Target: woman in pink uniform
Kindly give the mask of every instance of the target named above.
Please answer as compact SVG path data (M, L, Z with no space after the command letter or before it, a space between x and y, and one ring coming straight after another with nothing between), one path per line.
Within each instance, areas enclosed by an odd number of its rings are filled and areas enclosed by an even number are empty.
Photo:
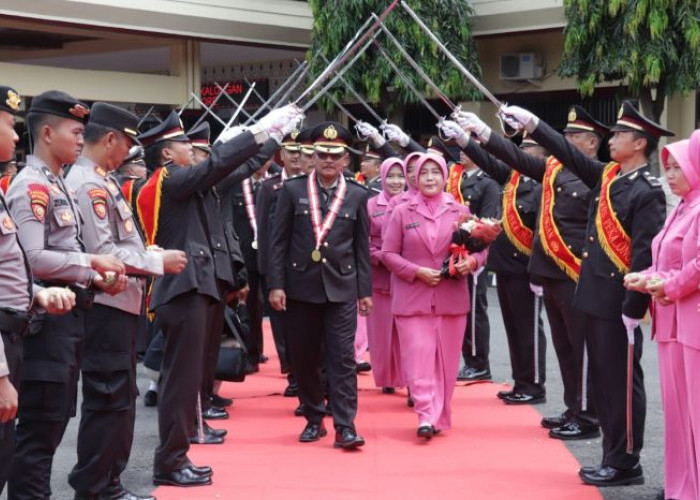
M381 261L382 237L383 229L387 220L387 209L391 199L403 193L406 184L403 161L398 158L388 158L381 164L380 172L382 192L368 201L368 211L370 222L370 253L372 265L373 307L372 313L367 319L367 329L374 381L377 387L382 387L384 393L393 393L395 387L400 387L404 385L401 369L398 339L391 308L390 272Z
M403 168L406 185L406 190L398 195L391 198L387 207L387 212L385 217L387 221L389 220L393 211L397 205L410 200L415 196L417 192L416 179L414 173L417 162L425 154L420 152L412 152L405 157L403 161Z
M698 287L700 283L700 131L695 131L689 140L680 141L667 146L661 152L669 188L683 200L669 215L663 228L652 242L652 266L641 273L633 273L625 276L625 285L629 289L651 293L655 297L652 335L658 343L658 355L665 428L665 498L679 500L700 498L698 487L698 452L700 448L700 394L695 386L700 377L700 336L697 331L700 317L697 310L700 294Z
M441 279L440 269L449 251L452 235L461 214L469 214L468 208L459 204L443 191L447 174L445 160L438 155L424 154L418 160L415 173L418 192L410 201L397 205L385 230L382 251L382 260L391 272L392 305L399 336L402 367L414 401L419 423L418 436L429 440L436 432L450 428L451 420L450 404L458 370L463 336L470 304L466 275L483 265L486 258L486 251L471 255L457 264L458 279Z

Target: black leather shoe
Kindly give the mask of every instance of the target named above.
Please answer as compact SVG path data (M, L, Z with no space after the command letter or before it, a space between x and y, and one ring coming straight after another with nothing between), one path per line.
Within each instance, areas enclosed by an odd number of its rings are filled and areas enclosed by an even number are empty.
M299 388L298 384L292 380L285 389L283 393L284 398L285 397L296 397L298 396Z
M462 381L468 381L491 380L492 378L490 370L486 369L477 369L470 367L464 367L458 374L457 380Z
M383 387L382 390L382 394L388 394L386 395L394 394L395 392L395 388L393 387Z
M226 398L215 394L210 397L212 398L211 399L212 405L221 408L225 408L230 406L234 403L232 398Z
M314 442L327 435L327 431L323 423L311 423L311 422L306 425L299 438L299 442Z
M210 420L219 420L228 419L229 415L227 411L222 409L218 409L213 407L202 412L202 418Z
M424 439L428 441L431 440L434 434L434 429L431 424L426 424L418 427L417 432L417 436Z
M258 358L258 363L262 364L267 363L269 359L268 356L264 355L265 354L260 354Z
M207 445L212 444L224 444L224 438L220 436L215 436L209 433L203 432L203 441L200 441L198 434L190 437L189 442L192 444L203 444Z
M506 396L508 396L514 394L514 391L512 390L504 391L506 390L502 391L499 391L497 394L498 399L504 400Z
M333 446L336 448L342 448L347 450L351 450L362 446L366 443L363 438L357 434L355 430L348 427L343 427L336 430L335 441Z
M534 396L532 395L513 392L512 394L504 397L503 400L506 404L516 405L525 404L540 404L546 402L546 397L543 395Z
M187 468L197 475L204 476L213 476L213 470L209 465L201 466L196 466L190 462L187 464Z
M371 364L368 362L361 362L356 364L356 372L358 373L371 371Z
M294 411L294 415L298 417L300 417L304 416L305 412L305 407L303 403L300 403Z
M243 369L245 375L250 375L254 373L259 372L259 368L258 363L254 363L249 360L247 360Z
M596 438L600 436L600 429L596 426L584 426L576 422L569 422L558 428L552 429L549 432L549 437L556 439L567 440L576 440Z
M153 407L157 406L158 398L158 394L157 392L152 390L148 390L144 395L144 405L148 407Z
M204 432L213 436L222 438L226 436L228 431L225 429L215 429L210 426L205 422L203 422L203 424Z
M579 477L585 474L590 474L594 473L599 469L601 468L601 464L596 466L584 466L579 469L578 473Z
M645 483L642 467L638 464L630 469L620 469L610 466L603 466L593 473L586 473L582 474L581 478L584 483L601 487L612 486L641 485Z
M156 485L164 485L184 487L189 487L209 485L212 484L211 476L204 476L196 474L194 471L188 468L169 472L154 473L153 478L153 483Z
M569 410L567 410L559 416L553 417L546 417L541 420L541 426L548 429L553 429L561 427L567 423L570 419L570 414Z
M137 495L125 489L119 480L117 478L116 482L113 482L100 492L99 496L99 500L156 500L154 496L149 495L145 496Z

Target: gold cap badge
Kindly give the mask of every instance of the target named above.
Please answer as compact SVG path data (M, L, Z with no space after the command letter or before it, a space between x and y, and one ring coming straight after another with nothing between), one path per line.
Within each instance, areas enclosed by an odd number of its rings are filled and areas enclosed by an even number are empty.
M336 129L333 125L329 125L323 132L323 136L325 139L332 140L336 139L338 137L338 133Z
M80 119L84 119L90 112L89 108L86 107L80 104L76 104L70 109L69 110L70 113Z
M568 122L575 122L577 118L577 115L575 110L573 109L571 109L568 115Z
M624 106L621 106L618 113L618 119L622 118L622 117L624 113Z
M296 140L300 132L298 131L300 130L294 129L290 134L291 138L294 140Z
M8 90L7 95L6 103L9 107L15 111L18 111L20 107L21 99L19 95L15 92L11 90Z

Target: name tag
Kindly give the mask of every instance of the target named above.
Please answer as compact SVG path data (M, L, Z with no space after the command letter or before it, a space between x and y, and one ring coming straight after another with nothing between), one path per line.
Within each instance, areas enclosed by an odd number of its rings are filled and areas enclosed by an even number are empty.
M416 222L409 224L405 226L405 229L410 229L415 228L420 226L420 222Z
M372 217L378 217L384 215L385 215L386 211L383 211L379 212L374 212L372 215Z
M67 200L65 199L54 199L54 205L55 207L64 206L68 206L69 204Z
M299 204L307 205L309 204L309 200L306 198L299 198L298 203L299 201Z

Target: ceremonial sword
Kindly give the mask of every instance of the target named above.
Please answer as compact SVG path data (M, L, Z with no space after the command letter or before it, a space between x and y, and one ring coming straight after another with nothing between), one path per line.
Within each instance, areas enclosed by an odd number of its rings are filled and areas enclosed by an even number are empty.
M232 115L230 119L222 131L214 142L218 141L222 134L231 128L231 126L239 114L241 110L245 104L252 93L253 89L255 85L255 81L252 86L248 90L241 102L238 108Z
M274 108L274 106L269 106L271 102L276 99L278 95L285 91L291 82L296 86L296 84L300 79L292 80L297 77L298 72L299 73L305 74L305 71L308 71L308 62L305 61L295 69L292 73L278 88L269 99L254 112L246 121L243 125L247 125L251 122L264 110L264 106L268 106L268 108ZM281 102L281 98L278 102Z

